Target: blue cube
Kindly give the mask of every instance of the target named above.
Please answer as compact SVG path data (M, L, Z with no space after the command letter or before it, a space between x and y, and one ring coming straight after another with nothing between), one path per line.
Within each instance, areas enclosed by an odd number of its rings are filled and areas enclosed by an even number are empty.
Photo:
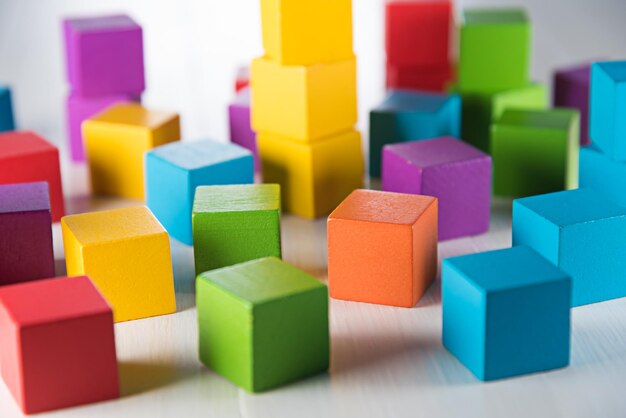
M591 75L590 100L590 139L598 148L615 160L626 161L626 61L615 61L611 62L599 62L592 64Z
M7 87L0 85L0 132L6 131L10 131L15 130L14 116L13 111L11 95L11 90Z
M626 162L622 162L613 160L608 156L600 151L594 144L580 148L579 159L579 186L582 188L590 188L602 193L607 198L617 204L626 207Z
M382 104L370 112L369 163L370 176L379 177L381 172L381 155L383 146L387 144L433 138L443 136L459 137L461 126L461 98L457 95L453 95L397 90L390 93Z
M193 244L192 225L192 210L195 191L198 186L238 184L249 184L254 182L254 163L252 153L246 149L234 144L227 144L210 141L194 141L190 142L175 142L155 148L146 154L146 199L147 205L172 237L188 245Z
M506 249L444 259L442 267L443 345L479 379L486 381L560 368L568 365L570 356L570 318L571 278L529 247L515 247Z
M513 245L526 245L531 247L572 277L573 286L572 301L573 306L577 306L626 296L626 209L612 202L599 192L592 189L577 189L518 199L513 202Z

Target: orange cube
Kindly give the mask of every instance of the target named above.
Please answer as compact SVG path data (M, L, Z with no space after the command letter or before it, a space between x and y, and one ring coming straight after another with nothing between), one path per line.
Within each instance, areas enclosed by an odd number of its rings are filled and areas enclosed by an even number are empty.
M437 269L437 240L438 202L434 197L367 190L355 190L332 212L328 219L328 273L330 297L339 299L404 307L411 307L415 305L436 277Z

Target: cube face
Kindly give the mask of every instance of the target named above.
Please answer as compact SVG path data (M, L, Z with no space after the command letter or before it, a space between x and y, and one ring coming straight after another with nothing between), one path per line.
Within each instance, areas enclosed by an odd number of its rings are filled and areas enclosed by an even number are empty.
M509 8L511 9L472 9L464 11L464 19L460 31L460 56L458 80L460 89L466 92L491 92L522 87L528 83L529 73L531 33L531 27L524 10Z
M48 183L52 218L55 223L65 214L58 149L36 134L28 131L19 131L0 134L0 184L25 183L44 181Z
M332 298L404 307L414 306L436 276L437 266L437 200L431 197L361 190L356 190L341 203L328 218L329 289Z
M253 61L251 68L252 95L251 108L252 127L257 133L268 132L306 142L351 129L357 121L356 84L356 60L353 58L341 61L307 67L297 66L282 66L266 58L260 58Z
M528 247L514 247L508 249L451 258L442 262L443 345L454 355L480 380L492 380L563 367L569 363L571 282L570 277Z
M591 141L601 150L612 158L619 161L626 161L626 148L623 139L626 134L626 61L593 63L591 71L590 112L590 133Z
M134 207L122 209L68 216L62 220L62 227L67 269L69 275L87 274L113 307L116 322L131 320L172 313L176 311L176 306L169 240L166 232L146 207Z
M229 123L230 141L247 149L252 153L254 158L255 172L260 172L260 159L258 153L256 141L256 133L251 129L250 112L250 88L244 88L238 92L235 102L230 104L228 108L229 116Z
M387 63L386 66L386 85L387 89L392 90L404 89L431 92L438 92L442 93L446 92L447 86L453 82L456 76L456 70L454 64L448 64L431 67L402 67Z
M601 193L607 198L617 204L622 206L626 206L626 164L613 160L608 156L600 151L594 144L580 148L580 159L579 182L581 188L591 188Z
M555 109L546 111L507 110L499 121L492 127L491 150L493 158L494 193L499 196L518 197L545 193L578 187L579 116L577 111Z
M118 104L85 121L82 127L85 149L90 168L92 190L95 194L116 196L144 200L144 154L152 148L180 139L180 122L177 114L149 110L137 104Z
M581 116L580 125L580 146L587 145L590 143L588 123L589 115L589 100L591 69L591 64L584 64L579 66L559 70L555 72L553 79L553 105L556 107L565 107L574 108L579 111Z
M253 160L250 152L234 144L223 144L212 141L194 141L192 142L176 142L155 148L146 154L146 201L147 205L171 236L188 245L193 244L192 225L192 208L195 191L198 186L254 183Z
M263 257L274 256L281 257L280 232L280 190L278 185L272 184L260 185L210 186L196 188L193 211L193 225L195 265L197 274L207 271Z
M268 57L282 65L312 65L338 61L351 58L353 54L352 45L352 5L350 0L324 0L313 2L293 0L261 0L261 13L263 46Z
M203 363L236 384L251 392L263 391L328 369L329 361L328 303L326 287L314 278L270 256L231 267L201 274L197 280L197 299L199 328L200 358Z
M0 132L11 131L15 129L14 113L13 111L11 95L11 90L7 87L0 85Z
M129 94L138 95L145 89L144 73L142 29L130 17L123 15L70 19L66 19L63 24L64 28L66 53L66 62L69 80L75 93L85 97L90 97L114 94Z
M287 211L306 218L312 218L327 215L352 191L362 186L364 167L360 134L356 131L348 131L341 134L316 141L310 144L305 144L268 133L259 133L258 138L259 151L262 162L262 172L264 181L277 183L281 185L283 207ZM336 156L342 156L340 161Z

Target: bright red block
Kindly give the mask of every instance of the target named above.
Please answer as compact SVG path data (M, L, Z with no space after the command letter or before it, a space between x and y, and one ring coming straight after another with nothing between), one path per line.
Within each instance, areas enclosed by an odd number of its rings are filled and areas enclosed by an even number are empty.
M249 69L246 65L242 67L238 68L236 75L235 84L235 92L238 93L243 89L249 86L249 80L250 78L249 73Z
M84 277L47 279L0 288L0 368L3 379L16 401L25 413L35 413L120 397L112 311L89 278Z
M387 89L402 89L437 92L446 92L448 86L456 79L455 68L451 63L440 67L400 67L387 63L386 70L386 83Z
M22 183L44 181L48 183L49 188L52 220L59 221L64 214L64 204L60 170L59 153L57 148L33 132L25 131L0 133L0 184Z

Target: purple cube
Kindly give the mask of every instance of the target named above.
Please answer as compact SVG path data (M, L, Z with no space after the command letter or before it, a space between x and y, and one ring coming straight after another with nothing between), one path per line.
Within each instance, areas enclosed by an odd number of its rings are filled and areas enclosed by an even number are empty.
M439 219L438 232L440 240L479 234L487 231L489 227L492 172L492 164L491 157L474 147L453 137L442 137L426 140L386 145L383 149L382 174L382 187L384 191L417 194L438 197Z
M0 185L0 286L44 278L55 277L52 235L52 223L48 187L45 181L35 183L24 183L4 185Z
M557 70L554 75L553 84L553 103L555 107L566 107L578 109L580 113L580 145L587 145L591 142L589 137L588 128L590 76L591 63L565 69Z
M114 104L133 101L140 102L140 97L134 95L128 94L109 95L100 97L88 98L84 98L71 93L67 98L66 107L68 143L72 160L76 162L81 162L85 161L85 155L82 137L81 125L84 120L104 110Z
M230 138L231 142L235 143L251 151L254 158L255 173L260 170L260 163L256 141L256 134L252 129L250 119L250 89L246 87L239 91L234 100L228 107L229 115Z
M145 88L144 73L142 28L129 17L124 15L68 19L63 21L65 40L67 69L68 77L73 93L85 97L120 94L140 95Z

